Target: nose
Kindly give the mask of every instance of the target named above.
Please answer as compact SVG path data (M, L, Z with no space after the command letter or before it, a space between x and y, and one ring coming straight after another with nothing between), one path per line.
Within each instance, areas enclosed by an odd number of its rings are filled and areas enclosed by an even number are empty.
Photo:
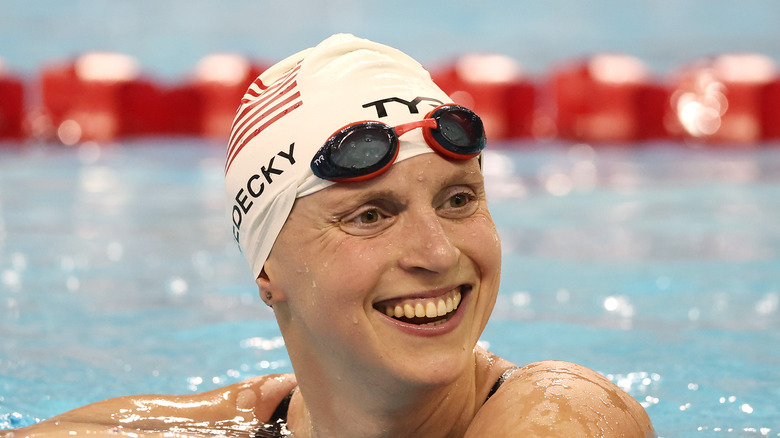
M457 264L461 251L454 243L442 222L441 218L435 214L434 210L415 213L408 216L403 230L404 234L403 238L405 243L401 247L402 253L399 259L400 268L410 271L443 273Z

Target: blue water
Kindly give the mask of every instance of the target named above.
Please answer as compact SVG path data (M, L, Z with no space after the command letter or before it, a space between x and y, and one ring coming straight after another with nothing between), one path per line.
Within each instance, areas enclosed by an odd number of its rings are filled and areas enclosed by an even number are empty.
M780 144L751 149L703 149L662 143L620 148L591 148L583 145L507 143L495 145L485 161L491 208L503 239L504 267L499 302L481 341L491 350L519 364L551 358L579 362L605 374L645 405L661 437L747 437L780 436L780 263ZM272 313L258 300L249 269L231 240L222 197L223 146L202 140L145 139L106 146L0 148L0 428L27 424L106 397L140 393L184 393L211 389L258 374L291 371Z

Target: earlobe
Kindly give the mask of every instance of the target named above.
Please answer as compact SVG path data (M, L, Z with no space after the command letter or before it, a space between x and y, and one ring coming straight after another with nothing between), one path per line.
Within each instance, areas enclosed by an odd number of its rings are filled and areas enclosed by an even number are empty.
M256 281L259 289L260 297L267 306L272 307L274 304L284 300L284 294L276 290L272 281L266 272L264 267Z

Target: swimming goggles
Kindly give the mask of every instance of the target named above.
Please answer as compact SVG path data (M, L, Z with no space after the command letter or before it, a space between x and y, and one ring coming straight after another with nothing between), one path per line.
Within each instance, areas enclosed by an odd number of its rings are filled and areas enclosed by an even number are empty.
M357 182L372 178L386 171L396 159L399 149L399 136L417 128L421 128L426 142L433 150L446 157L463 160L476 156L485 148L486 140L483 124L479 116L467 108L453 104L445 104L434 109L421 120L392 127L384 123L376 121L364 121L350 124L336 131L325 143L313 158L311 164L312 171L319 178L337 182Z

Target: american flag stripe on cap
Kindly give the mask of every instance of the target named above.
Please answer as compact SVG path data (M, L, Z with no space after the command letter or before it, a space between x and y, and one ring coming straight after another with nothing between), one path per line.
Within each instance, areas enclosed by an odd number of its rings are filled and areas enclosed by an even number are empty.
M303 102L295 79L300 68L300 64L286 73L266 88L258 78L249 88L242 99L242 104L234 121L229 142L225 171L226 173L238 154L246 144L268 127L295 109L301 106Z

